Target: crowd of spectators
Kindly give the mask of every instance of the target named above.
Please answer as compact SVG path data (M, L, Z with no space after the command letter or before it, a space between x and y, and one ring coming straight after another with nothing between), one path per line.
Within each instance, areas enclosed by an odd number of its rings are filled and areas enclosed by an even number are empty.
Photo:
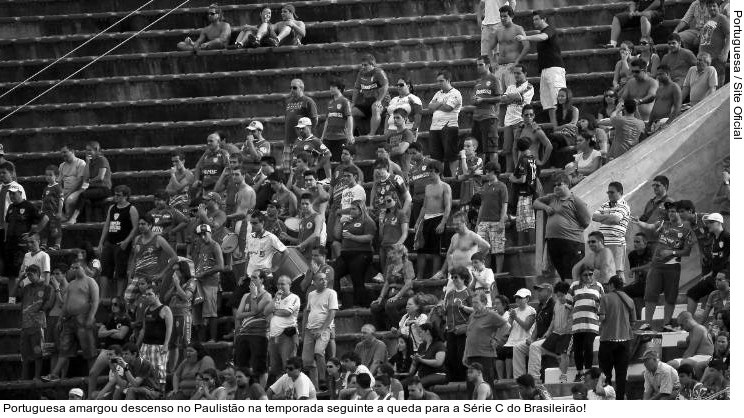
M515 377L523 399L550 399L541 383L546 363L557 363L565 383L571 351L576 369L574 396L592 399L624 399L633 323L641 321L640 331L650 330L660 294L665 294L663 332L687 331L684 356L664 364L655 350L644 353L645 398L697 398L722 394L728 380L729 306L728 167L716 201L726 206L720 213L696 214L693 202L669 198L670 180L659 175L651 182L654 194L639 217L632 216L620 180L607 185L608 202L591 209L570 189L683 112L712 93L724 80L729 25L716 0L697 0L668 39L669 50L660 60L653 49L652 30L663 18L663 1L637 1L613 19L610 46L615 48L621 27L641 25L640 47L622 43L612 88L605 91L598 121L573 104L561 52L561 38L543 12L533 12L533 32L513 23L515 1L483 0L478 11L483 37L474 94L464 99L448 69L436 74L439 89L428 104L414 93L414 83L406 76L389 77L371 54L363 55L350 102L344 95L345 80L331 79L327 117L321 130L316 101L305 94L302 79L291 80L281 162L275 159L261 121L252 121L240 141L232 144L221 131L208 135L203 156L190 170L182 153L172 154L168 187L155 195L155 208L143 214L134 206L131 187L111 184L111 168L98 142L89 143L81 160L73 146L61 147L61 165L46 167L41 209L28 201L11 162L0 162L0 222L4 277L8 277L9 302L23 304L21 347L24 377L54 381L68 376L69 359L81 353L90 365L88 399L317 399L437 399L432 386L467 380L473 399L493 399L493 381ZM502 274L508 231L513 227L520 245L534 244L537 212L543 212L548 257L557 274L545 271L536 287L502 295L496 279ZM235 47L298 45L306 32L292 5L282 5L282 20L272 25L270 8L262 10L260 26L242 26ZM68 265L51 265L48 252L60 250L63 224L74 224L79 218L104 223L99 242ZM362 339L351 352L337 353L335 319L340 308L370 307L373 322L361 327ZM218 6L209 6L209 23L195 42L188 38L177 48L193 50L228 47L231 30ZM690 255L695 240L699 244L702 280L687 294L689 311L672 318L679 290L681 259ZM356 164L355 136L381 132L386 140L378 147L369 198L362 170ZM520 61L534 43L538 54L540 106L532 106L534 90ZM225 339L233 342L233 360L220 371L205 349ZM468 101L474 105L472 137L462 138L458 123L461 109ZM416 291L414 283L441 279L444 297ZM40 377L45 342L54 342L52 373ZM542 190L541 169L558 168L551 190ZM428 137L418 135L424 108L433 114ZM398 346L392 351L376 331L393 331ZM110 316L105 323L95 323L98 309L110 305ZM534 122L539 109L548 114L548 130ZM452 177L461 182L461 200L453 200ZM366 285L377 282L382 286L377 299L371 298ZM634 226L634 250L626 254L626 239ZM222 295L229 293L232 312L224 314ZM600 340L598 366L593 362L594 339ZM592 220L602 225L595 231L586 231ZM354 290L350 300L342 296L347 286ZM417 252L416 263L409 261L409 248ZM96 380L107 372L105 387ZM697 61L688 48L699 48ZM645 306L643 321L636 314Z

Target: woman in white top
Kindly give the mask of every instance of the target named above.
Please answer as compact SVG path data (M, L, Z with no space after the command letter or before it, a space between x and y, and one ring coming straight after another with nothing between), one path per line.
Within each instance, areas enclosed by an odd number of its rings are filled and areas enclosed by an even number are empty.
M601 167L602 163L601 152L596 149L596 139L588 134L581 134L577 139L576 146L578 153L574 155L574 162L567 164L565 170L570 179L570 186L574 186L586 177Z
M507 350L512 350L513 347L531 337L536 317L536 310L528 304L532 292L525 288L521 288L516 292L515 297L517 307L509 309L509 323L511 327L509 337L504 345ZM507 361L507 374L512 375L513 371L508 368L510 361ZM512 359L511 355L507 354L507 359Z
M422 117L422 102L420 98L413 93L413 85L411 81L401 77L397 81L398 96L391 98L387 110L388 115L386 133L397 130L393 122L393 112L399 108L405 109L408 115L408 119L405 124L405 128L410 129L416 136Z
M419 296L415 295L407 299L406 312L400 321L398 330L402 335L406 337L409 342L409 346L415 351L423 341L423 332L421 329L421 325L427 322L428 318L426 314L423 311L422 301ZM397 331L394 327L391 331Z

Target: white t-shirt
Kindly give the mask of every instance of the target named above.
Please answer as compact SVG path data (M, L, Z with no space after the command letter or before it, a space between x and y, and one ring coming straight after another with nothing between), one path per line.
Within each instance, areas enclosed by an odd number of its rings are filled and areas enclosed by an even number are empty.
M414 105L422 106L422 102L420 98L412 94L410 94L404 97L396 96L391 99L387 109L389 116L388 121L387 119L388 130L397 130L393 122L393 114L394 110L401 108L405 110L409 116L409 120L406 121L405 126L408 129L412 129L413 123L410 119L411 112Z
M42 275L44 272L51 273L50 262L50 258L48 254L43 251L39 251L35 256L31 252L27 252L24 256L23 262L19 272L19 277L23 275L27 267L31 265L36 265L40 268Z
M355 371L354 372L355 376L363 373L369 375L371 379L371 382L370 387L373 387L375 383L375 379L370 370L364 365L358 365ZM347 371L342 381L343 387L344 389L347 388L348 380L350 373L348 372Z
M282 309L291 312L291 316L285 317L276 315L272 315L269 328L269 336L274 337L278 336L287 328L297 326L297 320L301 302L299 296L290 293L289 295L280 300L274 299L274 302L277 309Z
M366 202L366 194L364 188L359 183L354 186L349 188L344 189L342 193L341 202L341 207L342 211L351 208L351 204L355 201L359 201ZM341 222L344 222L350 219L350 215L346 214L341 216Z
M485 0L485 11L483 20L482 25L489 25L493 24L497 25L502 26L499 9L510 2L507 0ZM516 0L511 0L515 7L516 5Z
M447 93L441 90L437 91L432 99L433 101L444 103L454 108L450 111L437 110L433 112L430 130L442 130L445 126L454 127L458 127L458 117L462 107L462 96L460 92L453 87Z
M524 105L531 103L535 92L533 86L528 82L524 82L520 86L512 85L507 86L505 94L520 94L522 98L522 103L512 103L507 106L504 125L507 126L513 126L523 121L522 116L522 112Z
M317 290L312 291L308 296L307 309L309 309L308 322L305 327L308 329L317 329L321 327L325 321L331 310L338 310L339 307L335 290L327 288L322 293L318 293ZM333 320L330 325L331 327L335 326Z
M610 385L604 386L605 395L601 396L597 395L594 389L587 391L587 400L616 400L616 393L614 388Z
M530 329L526 330L519 325L516 320L512 323L508 341L503 345L507 347L512 347L524 341L532 335L532 331L534 328L534 322ZM524 322L530 315L536 315L536 310L531 306L527 305L525 309L521 311L518 307L515 311L517 318Z
M303 397L306 397L311 400L317 399L315 388L308 376L301 372L298 378L294 381L286 374L282 375L270 388L274 393L282 395L288 399L299 399Z
M246 240L246 249L245 253L249 258L246 269L249 276L255 271L261 269L272 269L272 258L276 252L284 252L286 247L275 235L265 230L263 235L259 237L254 233L251 233Z

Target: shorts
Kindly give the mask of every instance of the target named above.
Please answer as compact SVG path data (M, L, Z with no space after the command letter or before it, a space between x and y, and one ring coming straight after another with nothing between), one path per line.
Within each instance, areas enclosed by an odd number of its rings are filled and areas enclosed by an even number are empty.
M552 353L559 354L563 354L567 353L571 342L572 336L571 334L567 334L563 335L552 332L545 340L542 345L543 349Z
M478 140L478 146L476 152L477 154L488 153L495 153L499 149L498 144L497 119L486 119L482 120L472 120L472 126L471 133L474 138Z
M313 353L317 355L325 355L325 353L327 346L330 341L331 333L330 329L326 329L321 332L318 338L313 337L310 332L309 328L305 333L303 340L303 348L305 343L312 344Z
M646 281L645 279L641 280L638 280L624 287L623 290L626 294L632 298L637 299L643 298L645 293ZM688 294L689 297L689 291Z
M543 110L556 108L558 91L562 88L566 88L566 72L564 67L551 67L542 70L540 80L540 100Z
M443 219L443 215L442 215L428 219L424 219L421 226L422 230L421 232L424 246L417 251L419 253L440 255L442 251L442 234L437 234L436 229Z
M657 302L659 296L663 292L665 296L665 302L668 304L676 304L676 300L679 292L679 287L681 268L680 264L673 264L671 265L652 266L647 276L644 300L648 302Z
M160 352L163 345L142 343L139 352L142 357L150 362L155 369L157 373L158 382L165 385L166 371L169 353L168 351Z
M197 312L198 310L197 318L202 318L202 319L218 317L218 293L219 287L210 285L200 285L199 288L203 301L198 306Z
M698 302L703 298L707 296L715 290L717 289L715 284L716 280L714 276L710 275L701 280L686 292L687 297L691 299L696 302Z
M527 230L536 228L536 221L532 198L531 196L519 196L518 198L516 214L516 229L519 233Z
M186 315L173 315L173 327L172 336L168 347L172 349L175 348L182 349L191 344L192 318L191 314Z
M496 349L496 354L497 354L496 358L499 360L505 361L505 360L514 358L513 357L513 347L509 346L510 347L503 346Z
M249 367L257 374L262 374L267 372L268 358L268 339L266 336L252 335L240 335L236 337L235 354L235 363L236 367Z
M482 55L490 56L495 44L497 35L496 33L499 28L503 27L500 22L498 23L481 25L481 45L480 50Z
M495 65L494 75L495 75L498 81L502 91L506 91L507 87L516 83L512 72L508 65Z
M101 257L101 263L102 267L101 276L115 281L126 280L127 276L127 269L131 247L131 243L126 249L122 250L120 246L110 242L106 242L103 247Z
M641 16L630 16L629 12L626 12L615 15L618 20L620 24L621 28L625 28L640 27L641 21ZM664 15L659 11L654 10L654 11L641 12L644 13L651 14L652 16L649 22L654 26L659 24L663 21Z
M23 361L36 360L40 360L43 356L43 349L45 342L44 330L40 327L38 328L24 328L21 330L20 349L21 357Z
M456 161L458 158L459 150L461 147L458 136L459 134L459 127L452 127L446 126L440 130L430 130L428 141L429 143L430 157L436 160L446 162Z
M76 317L71 317L63 319L62 327L59 338L59 348L58 352L60 357L67 358L76 357L78 349L82 350L82 354L85 359L92 359L96 357L97 353L95 335L93 327L86 327L78 323Z
M615 264L617 274L622 274L624 271L624 267L626 256L626 245L623 244L619 245L614 245L610 244L605 246L611 251Z
M489 252L491 254L504 254L505 250L506 237L505 236L505 229L503 223L499 222L479 222L477 226L477 231L478 235L488 242L491 246Z
M360 96L354 106L356 108L363 113L365 118L369 118L373 115L372 107L377 100L376 97L364 97ZM384 109L384 102L389 101L389 97L385 97L387 98L383 98L383 103L380 109L380 114Z
M337 162L341 162L341 155L343 148L347 142L347 138L343 137L338 139L323 140L323 144L330 150L331 154L331 161Z

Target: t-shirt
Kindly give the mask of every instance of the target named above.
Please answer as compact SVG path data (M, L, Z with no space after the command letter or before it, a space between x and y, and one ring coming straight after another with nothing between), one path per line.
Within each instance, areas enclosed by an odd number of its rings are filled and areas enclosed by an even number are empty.
M711 59L716 59L721 53L725 44L725 40L729 33L729 22L725 15L719 14L706 22L700 32L700 42L699 51L711 54Z
M442 90L437 91L432 99L432 101L443 103L452 107L452 111L446 111L438 109L433 112L430 131L442 130L445 126L452 127L458 127L458 117L462 107L462 95L458 90L452 87L449 91L445 92Z
M297 156L303 152L310 154L313 158L310 164L314 166L316 159L331 152L326 145L318 138L311 135L310 137L297 141L292 148L292 155Z
M661 65L666 65L670 67L670 75L672 80L679 85L682 85L688 71L692 67L696 65L696 56L689 50L681 47L678 52L675 53L669 52L662 57L661 61Z
M711 17L707 7L704 3L704 1L696 0L692 2L681 20L688 24L690 28L700 31L702 30L704 25Z
M553 67L564 67L564 63L561 56L561 50L556 35L555 29L551 26L547 26L539 32L547 35L549 39L537 43L536 48L538 56L538 67L540 71Z
M101 345L107 348L113 345L120 345L124 344L127 340L132 331L131 320L127 314L117 315L111 314L108 319L105 325L107 330L119 330L126 327L130 328L126 335L122 339L118 339L111 337L107 337L101 340Z
M603 387L605 395L601 396L596 393L594 389L589 390L587 393L587 400L616 400L616 392L612 385L607 385Z
M685 224L677 225L671 225L668 221L664 221L658 230L659 232L658 242L655 248L652 261L653 265L672 264L677 264L681 263L681 258L677 256L671 256L661 257L661 250L680 250L692 246L693 242L693 233L689 226Z
M396 130L395 126L393 123L393 112L399 108L403 109L407 112L408 116L404 126L408 129L412 129L414 124L414 115L422 113L422 102L420 98L412 94L408 95L404 97L397 96L392 98L387 108L387 111L389 116L387 122L388 130Z
M713 66L709 66L704 69L702 73L698 72L697 67L691 67L687 73L682 86L690 88L690 104L695 105L696 104L705 98L711 88L715 88L718 83L717 73Z
M412 163L410 170L408 172L408 184L410 188L412 197L412 201L419 202L423 202L425 195L425 187L430 184L436 182L435 176L429 171L426 160L424 160L419 164Z
M75 190L75 183L79 180L83 178L86 165L85 161L74 156L72 162L62 162L59 167L59 181L62 186L64 194L67 195Z
M5 220L6 220L6 246L19 245L18 241L22 236L30 231L31 226L39 222L42 217L35 205L34 205L26 199L19 203L13 203L7 208Z
M407 188L404 180L401 176L394 174L390 174L386 179L378 181L375 188L375 194L372 199L372 207L381 211L385 209L385 198L388 196L392 196L398 204L402 206L402 200Z
M396 130L390 132L386 134L386 141L388 145L392 148L396 147L404 142L411 144L415 141L415 137L413 133L410 129L406 128L399 132Z
M216 151L206 150L197 163L195 171L200 177L203 187L209 189L213 188L226 167L228 167L229 161L229 154L224 149L217 149Z
M359 71L354 88L359 92L361 97L368 99L377 98L378 90L383 87L383 85L387 83L387 77L384 71L379 67L374 67L370 72Z
M346 122L351 113L351 106L348 100L343 96L340 98L331 100L328 105L326 139L341 139L346 138L347 131L345 133Z
M632 268L639 267L650 263L653 255L650 249L650 247L646 247L642 252L635 250L629 252L628 257L629 267ZM637 281L642 281L646 279L647 271L635 271L634 274Z
M155 208L149 212L153 219L152 232L157 235L161 235L166 230L173 227L177 224L183 222L187 222L188 220L181 212L171 207L167 207L161 210Z
M348 187L343 190L341 196L341 209L344 210L349 209L354 201L359 201L366 202L366 194L364 188L360 184L356 184L352 187Z
M630 218L630 208L626 201L621 198L615 203L608 201L602 204L595 212L595 214L608 215L615 215L620 217L620 222L614 225L606 224L601 224L599 230L604 236L604 242L606 246L613 245L626 245L626 234L628 225Z
M291 293L288 295L283 297L275 296L274 300L275 308L289 311L291 315L286 317L275 315L272 316L269 324L269 337L275 337L279 335L287 328L292 327L296 327L297 323L297 319L301 302L299 296Z
M507 86L505 95L518 94L522 96L522 101L518 103L511 103L507 105L504 122L504 126L512 126L522 122L522 112L524 105L531 103L535 91L532 85L528 82L525 82L518 86L514 84Z
M481 199L481 204L478 217L478 222L500 222L503 204L508 203L508 190L506 186L503 182L496 180L495 182L489 183L484 183L480 191Z
M195 273L199 275L213 268L217 265L217 260L215 254L222 251L218 243L214 242L208 243L202 243L197 246L196 257L194 257ZM206 281L200 282L203 284L217 286L219 282L219 275L215 274Z
M481 313L474 312L471 316L467 328L467 341L464 353L465 357L493 357L492 338L493 334L507 323L500 314L494 311L487 310Z
M556 302L553 308L553 316L552 320L553 324L553 328L552 332L561 335L566 335L571 333L572 324L571 311L572 308L569 304Z
M576 242L584 243L583 233L584 229L588 226L591 220L589 216L585 219L579 211L578 207L581 201L576 196L572 194L566 199L561 199L555 194L549 194L536 200L553 207L555 214L547 217L546 234L546 238L557 238L564 239Z
M362 219L350 219L342 223L342 232L347 231L354 235L375 235L377 231L377 227L375 223L366 217ZM351 251L372 252L372 242L359 242L348 239L342 238L342 252Z
M179 296L173 289L168 305L171 310L173 316L182 316L191 315L192 309L191 310L193 297L196 291L197 283L197 279L193 278L185 282L180 284L181 288L186 295L186 299Z
M597 282L586 284L579 281L572 282L566 297L566 302L573 305L572 320L572 333L589 332L599 334L599 314L600 301L604 293L602 285Z
M632 115L616 115L611 118L611 124L615 131L615 138L612 143L608 152L608 157L612 159L617 158L636 145L637 145L641 134L645 131L645 123Z
M717 238L711 232L710 236L712 237L713 241L710 248L711 268L714 273L722 272L729 269L730 245L730 236L729 232L724 230Z
M249 261L247 265L247 274L250 275L255 271L259 269L272 269L272 258L276 252L284 252L287 247L273 234L267 231L263 231L263 235L259 236L255 233L251 233L246 241L246 247L245 252L249 257Z
M157 380L158 378L158 373L156 368L148 361L142 358L138 357L128 364L131 374L136 378L143 378L142 384L139 386L147 388L154 389L159 387Z
M422 342L418 349L418 353L425 359L432 360L436 358L436 354L440 352L446 352L445 347L443 342L439 341L433 341L428 347ZM432 366L421 363L419 363L418 368L419 376L422 377L436 373L445 373L446 371L444 363L439 366Z
M525 183L513 183L513 189L517 194L519 196L534 196L536 190L537 166L534 155L522 155L519 160L514 170L514 176L518 178L525 176Z
M319 293L316 289L309 293L307 298L308 320L306 326L307 329L318 329L321 327L332 310L338 310L339 308L336 291L332 289L327 288ZM334 321L331 321L330 326L332 329L334 326Z
M304 95L298 98L289 97L286 104L285 111L285 140L292 142L297 136L295 131L295 127L300 118L307 117L313 121L317 121L318 113L317 106L313 99Z
M382 246L396 244L402 235L401 225L409 222L402 211L394 210L394 211L385 213L382 222L382 235L381 244Z
M35 255L31 252L27 252L24 256L23 262L21 268L19 272L19 277L23 276L27 267L33 265L35 265L39 267L42 274L46 272L48 273L51 272L50 260L50 256L45 252L40 250Z
M515 320L511 325L511 330L508 339L504 345L506 347L513 347L531 337L534 324L528 329L523 328ZM526 305L525 309L515 309L516 317L522 321L526 321L528 317L536 315L536 311L531 305Z
M44 284L43 282L32 284L27 280L23 281L28 284L17 290L17 294L20 295L22 306L22 319L21 324L23 329L27 329L31 328L38 329L42 329L46 327L46 311L52 308L54 303L55 293L51 285Z
M52 185L47 185L44 190L42 199L41 210L42 213L47 215L50 219L54 216L59 212L62 194L62 188L59 183L55 183Z
M499 82L495 75L489 72L486 76L477 80L475 85L474 96L483 99L490 99L498 97L502 94ZM474 120L496 119L498 115L498 104L490 103L483 103L476 105L472 115L473 119Z
M109 189L112 187L111 178L111 168L109 163L105 156L101 155L92 158L86 169L89 175L88 180L90 187L103 187ZM97 177L101 168L105 168L106 171L102 180L92 180Z

